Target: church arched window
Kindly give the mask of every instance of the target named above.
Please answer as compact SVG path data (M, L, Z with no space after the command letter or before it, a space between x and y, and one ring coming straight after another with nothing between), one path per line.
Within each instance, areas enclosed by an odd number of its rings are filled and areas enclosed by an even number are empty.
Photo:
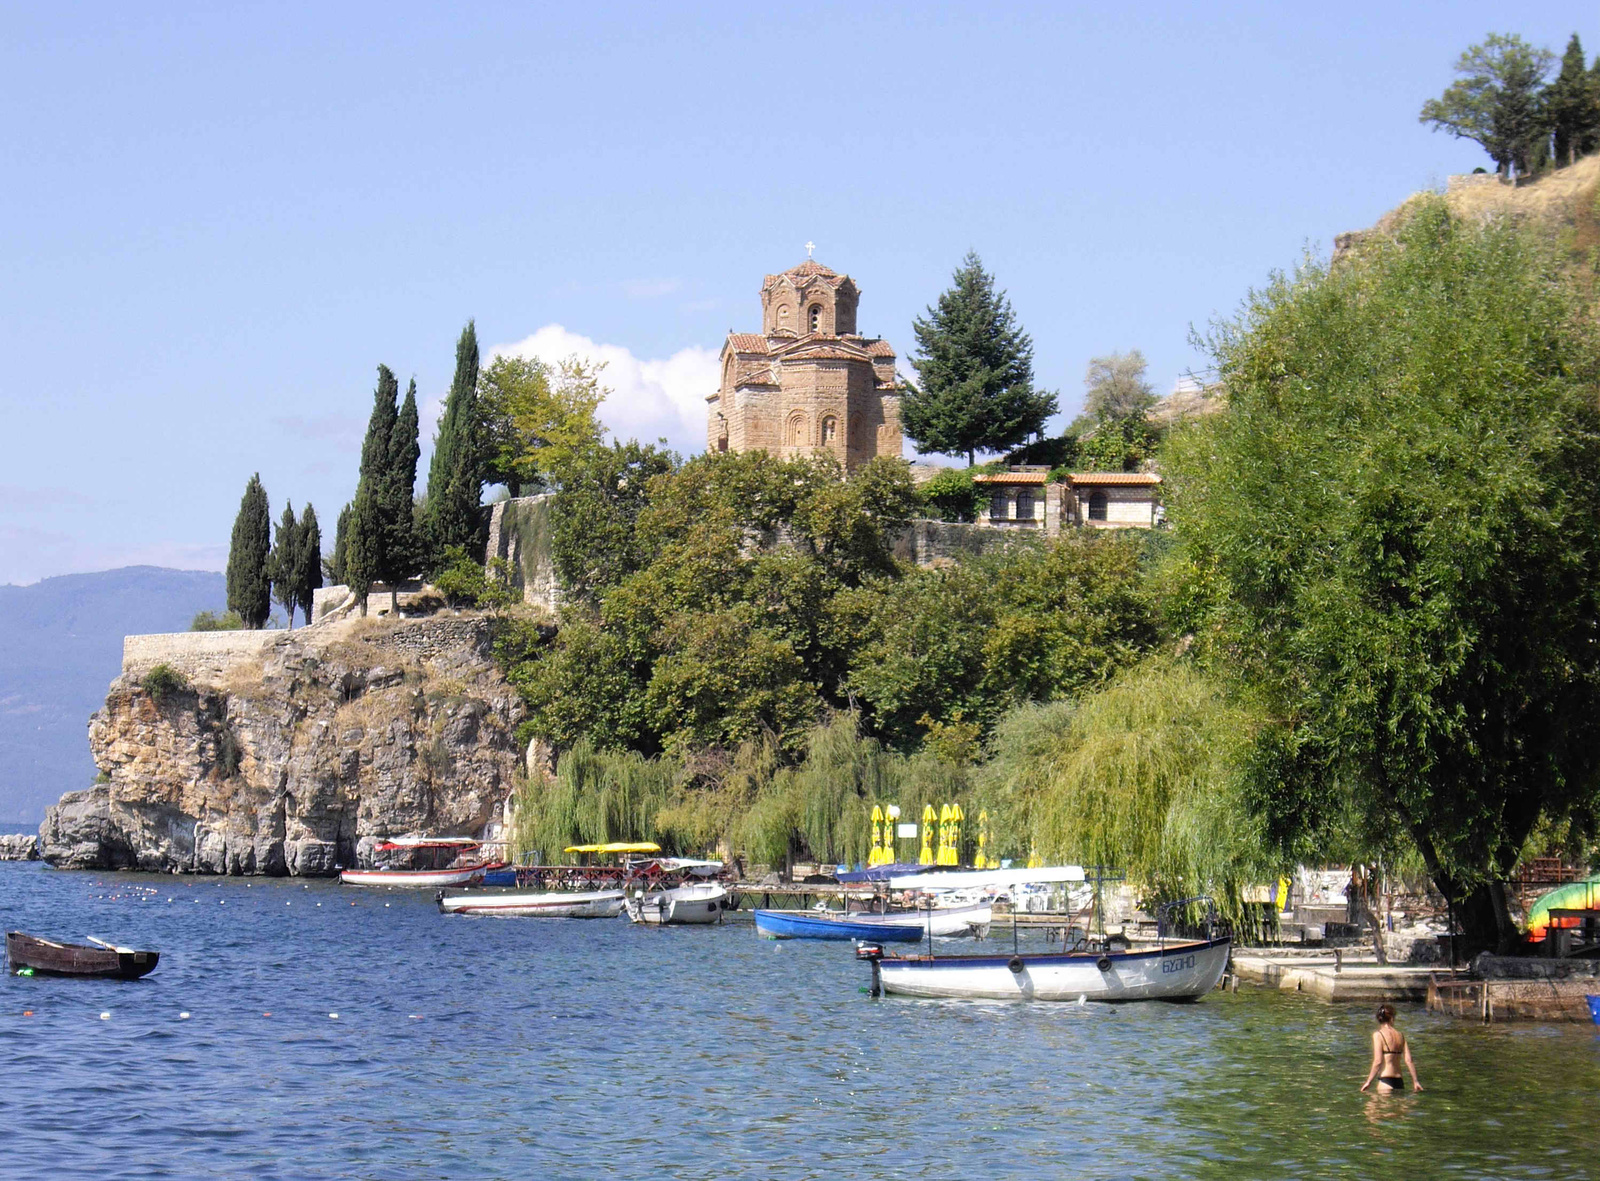
M1092 521L1106 521L1108 514L1108 498L1105 492L1101 490L1096 490L1088 497L1088 519Z
M795 413L789 420L789 442L791 446L803 446L807 443L806 434L806 419L803 414Z
M830 446L835 442L837 431L837 419L831 415L823 418L821 425L821 442L823 446Z
M821 306L814 304L809 311L809 331L813 333L819 332L821 327Z

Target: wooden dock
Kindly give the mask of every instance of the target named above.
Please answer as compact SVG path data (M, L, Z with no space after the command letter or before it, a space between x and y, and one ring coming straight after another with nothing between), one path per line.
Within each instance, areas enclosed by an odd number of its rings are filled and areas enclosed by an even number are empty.
M1524 1020L1591 1023L1593 1019L1586 997L1600 986L1594 978L1558 979L1513 979L1469 980L1444 977L1430 978L1426 996L1428 1009L1456 1017L1489 1023Z

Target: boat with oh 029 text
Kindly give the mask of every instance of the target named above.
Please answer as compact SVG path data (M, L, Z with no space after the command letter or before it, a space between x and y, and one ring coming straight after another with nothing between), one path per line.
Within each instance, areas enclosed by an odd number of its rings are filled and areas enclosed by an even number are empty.
M1010 955L896 955L870 942L857 948L856 956L871 963L871 994L935 998L1064 1001L1128 1002L1145 1000L1194 1001L1216 988L1228 964L1232 941L1231 934L1216 935L1214 917L1205 924L1211 937L1179 941L1163 938L1156 947L1123 950L1085 945L1064 952L1024 953L1014 947Z
M437 888L468 885L482 880L485 872L498 864L477 860L481 842L471 838L457 837L408 837L393 838L377 846L374 852L387 862L369 869L345 869L340 872L341 884L370 887Z
M122 947L89 936L91 945L62 943L11 930L6 936L6 954L10 972L19 975L48 975L90 977L131 980L139 978L154 970L159 960L159 953L153 950Z
M572 855L619 858L623 864L517 866L515 889L469 889L439 892L436 899L440 913L491 917L612 918L622 913L627 899L625 885L630 872L625 859L631 855L660 853L660 846L651 842L611 842L570 846L564 851Z

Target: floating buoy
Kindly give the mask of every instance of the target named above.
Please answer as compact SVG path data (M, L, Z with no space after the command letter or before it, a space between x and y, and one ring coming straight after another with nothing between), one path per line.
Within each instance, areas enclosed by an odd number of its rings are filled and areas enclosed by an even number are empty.
M16 974L20 976L34 976L34 969L30 967L26 967L17 970Z
M330 1012L328 1015L330 1019L338 1020L339 1014L335 1012Z
M409 1014L410 1019L415 1019L419 1020L422 1019L422 1016L418 1014Z
M102 1011L99 1016L101 1020L109 1020L112 1014L108 1011Z
M179 1014L179 1020L186 1020L190 1019L190 1013L187 1011L181 1011Z
M24 1010L22 1014L25 1017L30 1017L34 1015L34 1012L31 1010Z
M263 1017L270 1018L273 1014L269 1011L263 1013Z

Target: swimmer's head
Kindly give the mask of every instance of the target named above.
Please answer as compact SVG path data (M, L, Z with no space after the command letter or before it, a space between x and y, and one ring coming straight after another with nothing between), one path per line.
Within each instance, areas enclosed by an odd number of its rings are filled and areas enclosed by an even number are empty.
M1378 1024L1382 1025L1391 1024L1395 1016L1395 1009L1390 1005L1386 1003L1379 1006L1375 1013L1375 1018Z

